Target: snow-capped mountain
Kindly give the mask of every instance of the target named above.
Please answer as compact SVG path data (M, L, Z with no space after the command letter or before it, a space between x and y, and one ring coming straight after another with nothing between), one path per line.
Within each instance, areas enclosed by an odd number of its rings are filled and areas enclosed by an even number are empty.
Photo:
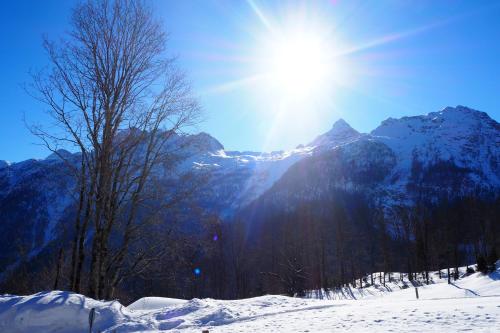
M409 179L404 176L412 176L414 181L423 181L423 175L418 173L418 168L428 168L440 163L447 163L465 171L464 177L461 181L461 189L466 191L473 187L487 187L498 190L500 183L500 125L485 113L473 110L463 106L457 106L456 108L448 107L438 112L432 112L425 116L407 117L399 119L389 119L385 121L377 128L371 132L371 137L389 147L395 154L397 158L397 167L391 173L400 178L396 185L403 186Z
M335 190L363 193L376 204L386 208L385 210L390 216L392 207L412 205L423 196L427 200L437 200L444 197L449 198L474 193L492 196L500 195L500 125L485 113L460 106L455 108L450 107L427 115L387 120L369 134L360 135L332 148L315 150L315 154L295 164L266 192L251 207L251 211L264 211L278 207L287 207L292 210L299 202L325 199ZM327 133L316 140L321 139L332 136ZM347 136L351 138L353 132L349 130Z
M198 206L210 212L227 218L249 205L264 201L268 204L293 205L303 200L315 200L338 188L352 192L361 191L372 196L378 203L387 207L398 204L411 205L418 193L430 196L455 195L475 191L498 195L500 191L500 125L485 113L460 106L419 116L388 119L369 134L360 134L343 120L338 120L328 132L319 136L307 145L302 145L293 150L267 153L227 151L219 141L205 133L187 136L175 136L174 141L184 159L174 172L164 172L163 176L175 184L174 174L190 173L207 177L193 199ZM71 194L73 182L59 156L53 154L44 160L30 160L11 164L0 160L0 219L1 223L0 246L0 269L16 262L21 254L27 256L36 254L52 240L63 235L65 228L63 222L67 219L74 199ZM78 159L78 155L62 152L62 156Z

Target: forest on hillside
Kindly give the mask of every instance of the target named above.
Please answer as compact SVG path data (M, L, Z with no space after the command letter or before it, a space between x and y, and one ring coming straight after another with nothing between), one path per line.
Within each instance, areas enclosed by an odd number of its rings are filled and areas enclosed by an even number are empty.
M499 215L499 201L488 201L472 196L450 200L442 200L437 203L421 203L413 207L400 207L396 209L400 220L389 221L381 211L372 207L363 195L338 191L327 200L304 203L290 211L277 210L249 219L244 216L225 222L214 216L203 218L203 227L196 233L187 233L180 228L169 229L160 234L156 231L144 236L148 238L142 245L155 243L162 244L166 251L144 270L125 279L113 296L125 301L131 301L145 295L185 298L206 297L225 299L243 298L268 294L300 295L307 291L320 289L329 290L343 286L366 287L377 281L389 281L392 276L379 276L375 272L406 272L412 278L426 281L429 271L444 270L445 268L466 266L486 272L498 260L500 232L497 219ZM69 259L59 255L55 245L47 262L45 253L36 261L24 264L1 286L2 290L23 294L51 288L68 289ZM371 279L361 278L371 274Z

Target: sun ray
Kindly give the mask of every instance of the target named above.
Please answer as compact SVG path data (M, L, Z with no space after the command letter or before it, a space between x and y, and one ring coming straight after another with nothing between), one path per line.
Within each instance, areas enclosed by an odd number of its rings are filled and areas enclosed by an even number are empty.
M373 48L420 34L438 28L474 15L480 12L499 6L499 4L492 5L487 5L480 7L475 10L460 14L430 23L426 25L407 30L401 32L397 32L373 39L373 40L351 47L339 51L335 56L339 56L348 55Z
M265 78L265 74L258 74L251 76L240 79L227 82L214 86L209 87L200 94L205 95L218 94L227 92L246 86L254 84L257 81L261 80Z
M441 21L413 29L380 37L372 40L340 51L333 56L343 56L353 54L362 51L380 46L386 44L409 37L419 34L438 27L443 25L447 23L446 21Z
M269 21L264 14L253 0L249 0L245 1L247 2L261 22L268 30L272 32L274 31L273 27Z

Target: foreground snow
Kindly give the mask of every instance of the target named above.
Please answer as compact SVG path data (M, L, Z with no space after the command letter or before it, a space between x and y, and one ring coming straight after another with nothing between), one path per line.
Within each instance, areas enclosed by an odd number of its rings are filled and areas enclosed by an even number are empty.
M450 285L433 273L434 284L418 287L420 299L416 300L414 287L401 289L408 281L394 281L383 286L377 285L366 288L339 291L330 293L330 299L305 299L280 296L265 296L242 300L226 301L207 299L180 300L154 297L141 299L126 307L117 302L100 302L75 294L58 291L46 292L28 296L14 296L6 295L0 297L0 332L88 332L88 314L91 308L96 308L96 318L93 332L154 332L168 330L183 332L201 332L202 328L213 332L306 332L359 331L382 332L392 331L401 332L450 332L463 331L500 332L500 270L486 276L476 273L461 279Z

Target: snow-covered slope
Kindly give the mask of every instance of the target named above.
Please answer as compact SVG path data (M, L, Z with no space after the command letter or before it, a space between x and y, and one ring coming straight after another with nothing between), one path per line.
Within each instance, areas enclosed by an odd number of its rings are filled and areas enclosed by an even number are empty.
M96 309L93 332L157 332L161 331L198 332L207 329L211 332L340 332L346 331L363 332L453 332L465 330L494 332L500 330L500 270L487 275L476 273L463 277L452 284L447 284L445 276L440 280L436 272L432 274L433 283L429 285L419 285L419 300L415 296L415 290L406 280L389 282L384 286L375 279L375 285L360 289L350 288L344 297L332 297L328 299L309 299L270 295L254 298L230 301L207 299L180 300L156 298L142 299L125 308L120 303L96 301L77 294L58 291L44 292L29 296L19 296L5 295L0 297L0 331L21 333L38 331L67 333L88 332L88 317L91 307ZM400 274L391 274L396 278ZM337 296L345 294L338 292Z
M302 145L290 151L278 151L269 153L226 151L222 149L210 150L194 155L184 163L184 167L191 166L201 171L209 171L212 179L210 183L210 191L207 196L213 198L217 198L218 202L211 204L216 205L223 201L225 206L220 212L224 215L230 215L257 198L274 184L295 163L320 151L334 148L353 141L362 136L353 129L342 119L335 123L330 131L320 136L306 146Z

